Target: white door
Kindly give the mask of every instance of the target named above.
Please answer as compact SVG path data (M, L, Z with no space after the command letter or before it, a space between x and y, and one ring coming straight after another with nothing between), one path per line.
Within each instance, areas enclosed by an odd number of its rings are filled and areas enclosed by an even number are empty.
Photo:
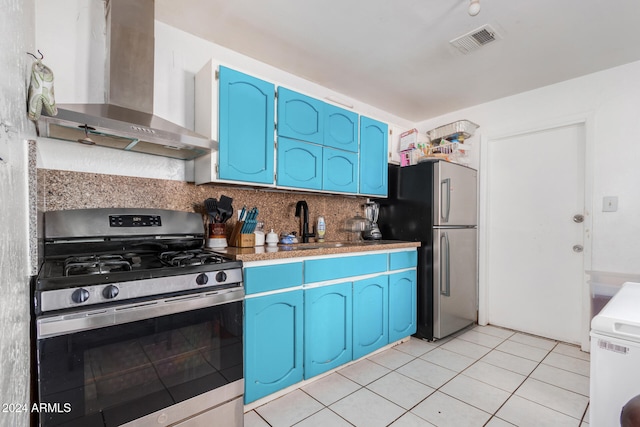
M486 287L488 319L489 323L568 342L581 343L583 331L584 251L584 224L580 217L585 214L584 200L585 134L584 122L487 141L486 230Z

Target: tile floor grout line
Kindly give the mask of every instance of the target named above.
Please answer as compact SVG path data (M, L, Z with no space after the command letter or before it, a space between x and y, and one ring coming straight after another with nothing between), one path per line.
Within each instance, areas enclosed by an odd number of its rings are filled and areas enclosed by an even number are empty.
M292 427L315 415L325 409L329 410L330 411L343 420L349 424L353 426L354 424L350 422L339 414L331 409L329 405L325 405L321 402L320 402L308 393L305 391L301 389L304 392L312 398L320 403L323 407L318 411L313 413L301 420L294 424ZM348 393L350 394L346 395L337 401L332 403L336 403L341 400L354 393L355 393L355 391L352 393ZM365 387L361 387L357 390L359 390Z
M536 348L547 351L547 354L539 361L532 360L532 361L537 363L535 367L525 377L521 383L511 392L509 396L500 406L491 416L485 425L489 422L492 418L497 417L497 414L504 405L515 395L517 391L526 381L526 380L530 378L532 373L541 365L543 364L543 362L553 351L561 342L554 340L555 344L551 349L547 350L543 348L537 347L524 343L511 340L514 342L531 347ZM490 353L487 353L474 361L471 365L461 371L448 381L442 385L433 392L438 391L444 394L459 401L471 406L486 413L487 412L470 404L469 402L465 402L440 390L444 386L458 376L463 374L464 372L483 358ZM544 407L551 410L570 417L576 420L576 418L572 416L556 410L547 406L541 404L541 403L530 400L524 397L518 395L518 397L529 401ZM514 334L507 338L504 338L500 344L498 344L490 350L490 352L495 350L507 354L527 360L530 360L523 357L504 352L496 348L506 341L513 337ZM583 423L584 413L585 415L589 404L587 401L587 406L585 407L585 411L583 414L582 419L578 419L579 423ZM499 388L480 380L476 380L483 383L501 390L503 390ZM563 388L556 385L547 383L545 383L550 385L564 390ZM466 342L471 342L463 339L463 338L459 338ZM513 372L515 372L505 368L501 368ZM579 393L572 392L579 395L584 396ZM577 360L581 360L583 359L573 358ZM475 343L474 344L480 345L482 344ZM453 351L453 353L460 354ZM564 356L571 357L573 356L569 356L566 355ZM546 366L552 366L551 364ZM561 367L557 369L562 369ZM572 371L564 370L570 372ZM571 390L566 390L571 392ZM454 338L458 338L459 336ZM464 355L468 357L470 356ZM427 399L425 398L423 401Z
M518 386L513 390L510 395L500 406L494 413L492 417L493 419L493 416L497 416L497 414L511 398L515 395L516 395L517 390L523 385L530 376L542 363L543 358L541 361L537 362L537 364ZM550 350L549 350L548 354L552 351ZM534 402L534 403L539 404L538 402ZM517 396L521 398L523 397L521 396ZM530 399L525 399L528 400ZM545 405L540 405L543 406ZM560 411L555 411L558 412Z
M585 424L585 418L587 414L588 409L589 411L590 399L586 406L582 416L580 420L580 425L581 427L584 422ZM587 423L588 425L588 422Z
M273 427L271 423L269 423L256 409L258 408L256 408L252 411L255 412L257 416L265 422L269 427ZM244 415L246 415L245 413Z
M532 361L538 363L525 377L522 381L513 391L509 393L509 397L492 413L490 413L483 409L477 407L468 402L466 402L454 396L453 397L440 389L460 375L464 375L464 372L471 367L481 360L486 354L477 359L470 365L461 371L456 374L456 375L436 389L435 389L434 393L438 391L450 397L470 406L474 408L489 414L491 416L487 422L488 423L492 418L497 416L497 414L500 410L506 403L510 399L514 396L519 388L525 383L527 379L529 379L532 373L541 365L544 360L553 350L558 344L557 342L550 350L545 350L548 352L543 359L539 361ZM576 419L576 418L568 414L562 412L541 404L541 403L530 400L524 397L518 395L518 397L528 400L534 403L559 413L570 417ZM506 391L502 389L491 384L485 382L481 380L476 380L499 390ZM496 347L501 344L508 339L504 339L501 343L496 345L491 351L495 350L498 351ZM411 410L428 398L432 393L416 405L410 409ZM506 370L510 372L513 372L520 375L523 375L505 368L500 368ZM521 359L530 360L519 356L513 355L513 356L523 358ZM555 387L562 388L552 384L548 384ZM529 344L519 343L525 345ZM452 353L461 354L455 352ZM439 367L440 365L435 364ZM469 377L473 379L475 378ZM572 392L578 394L578 393Z
M516 393L531 375L539 366L543 364L544 359L549 355L558 344L558 341L551 350L549 350L547 354L526 377L520 385L515 389L511 395L496 411L494 415L505 405L507 401L513 397ZM555 409L520 395L517 395L518 397L553 411L564 415L577 420L581 424L583 419L578 419L573 416L557 410ZM541 381L546 384L559 388L564 390L564 389L553 384L551 384ZM589 404L589 400L585 408L585 413ZM540 381L536 379L532 378L534 380ZM572 392L579 395L579 393ZM584 418L584 412L583 415Z
M467 369L477 363L482 358L487 354L485 354L474 360L475 361L461 371L458 372L450 379L436 388L430 386L421 382L420 383L434 389L434 391L414 405L404 413L409 412L415 415L419 418L424 420L425 419L416 414L411 411L418 406L427 399L437 392L439 392L447 396L490 415L489 421L494 415L467 402L461 400L454 396L453 397L440 389L460 375ZM426 362L431 363L436 366L446 369L451 370L451 369L442 366L428 361L423 359L420 359ZM418 359L439 347L438 345L437 347L415 358ZM446 350L455 354L465 356L471 358L471 357L467 355L463 355L450 350ZM402 375L415 381L415 379L398 372L398 374ZM459 337L455 337L451 340L449 340L444 343L449 342ZM424 421L429 422L428 419ZM495 349L494 347L491 351Z

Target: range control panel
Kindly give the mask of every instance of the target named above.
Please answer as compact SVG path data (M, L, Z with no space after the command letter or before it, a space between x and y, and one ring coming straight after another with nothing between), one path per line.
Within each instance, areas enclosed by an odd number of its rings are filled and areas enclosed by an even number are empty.
M160 226L162 225L161 218L159 215L109 215L110 227L149 227Z

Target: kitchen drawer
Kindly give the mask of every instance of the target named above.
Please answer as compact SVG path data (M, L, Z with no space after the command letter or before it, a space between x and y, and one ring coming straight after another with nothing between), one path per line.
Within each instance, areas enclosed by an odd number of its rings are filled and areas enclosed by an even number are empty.
M305 261L304 270L304 282L309 283L350 277L383 272L387 271L387 254L373 254L369 255L353 256L339 258L319 259Z
M245 286L245 292L247 295L298 286L302 285L302 262L297 263L289 263L245 268L244 274Z
M416 267L417 263L417 253L416 249L411 251L395 252L389 254L389 270L391 271L400 269Z

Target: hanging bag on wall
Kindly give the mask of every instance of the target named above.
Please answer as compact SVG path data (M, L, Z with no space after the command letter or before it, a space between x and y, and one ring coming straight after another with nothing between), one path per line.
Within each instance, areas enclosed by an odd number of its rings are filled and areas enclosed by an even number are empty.
M54 90L54 76L52 70L41 62L43 58L42 53L40 60L31 54L36 60L32 67L28 98L28 117L32 120L38 120L40 116L43 106L49 115L53 116L57 115L57 108L55 103Z

